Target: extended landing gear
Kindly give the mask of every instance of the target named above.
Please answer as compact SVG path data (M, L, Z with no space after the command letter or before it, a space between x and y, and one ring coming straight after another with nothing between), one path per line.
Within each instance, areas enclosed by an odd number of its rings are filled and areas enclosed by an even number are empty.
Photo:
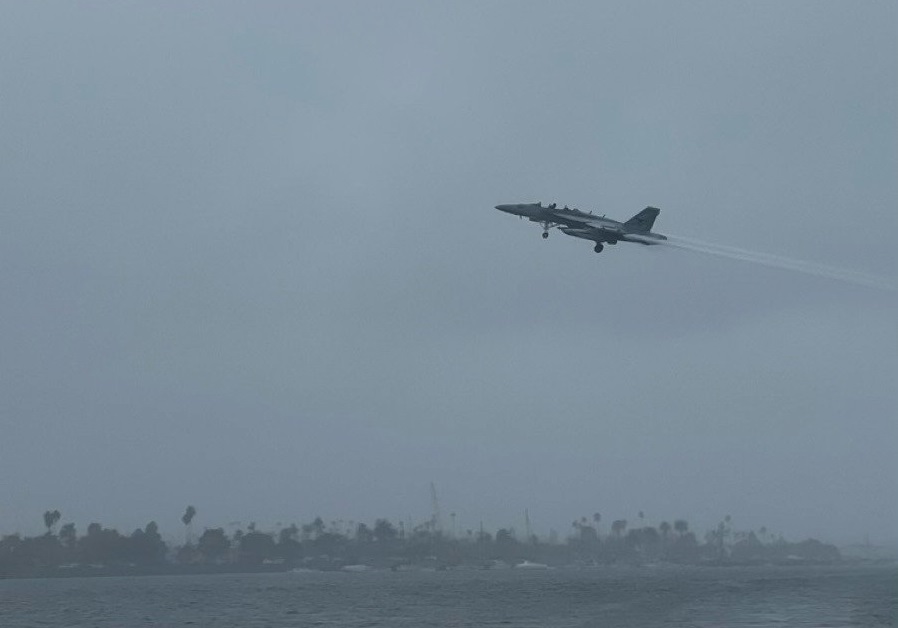
M594 250L597 254L598 253L602 252L604 248L603 244L599 243L597 243L594 248Z
M540 221L543 228L542 238L546 240L549 236L549 230L558 226L559 223L555 223L548 221Z

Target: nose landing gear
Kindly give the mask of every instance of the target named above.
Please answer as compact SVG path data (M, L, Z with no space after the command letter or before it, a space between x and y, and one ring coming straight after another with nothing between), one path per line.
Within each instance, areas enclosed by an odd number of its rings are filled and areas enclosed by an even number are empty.
M550 236L549 235L548 231L544 231L542 234L542 238L545 239L546 239Z
M596 243L594 250L597 254L603 251L604 247L602 243Z

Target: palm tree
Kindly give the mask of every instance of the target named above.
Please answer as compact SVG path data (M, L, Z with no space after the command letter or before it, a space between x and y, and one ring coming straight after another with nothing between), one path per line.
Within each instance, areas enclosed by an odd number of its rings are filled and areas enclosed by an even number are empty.
M52 533L52 527L61 519L61 514L58 510L48 511L43 514L44 524L47 528L47 536L50 536Z
M197 512L194 506L188 505L181 519L183 524L185 525L185 544L190 546L192 533L191 523Z

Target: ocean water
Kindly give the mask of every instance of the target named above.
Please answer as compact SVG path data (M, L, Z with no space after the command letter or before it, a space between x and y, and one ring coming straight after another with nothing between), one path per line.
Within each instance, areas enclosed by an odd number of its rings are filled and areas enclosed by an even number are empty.
M473 570L345 573L323 572L232 575L74 578L34 580L0 580L0 627L113 627L136 626L176 627L419 626L448 627L483 626L600 627L692 627L895 626L898 600L898 567L699 567L663 567L536 570Z

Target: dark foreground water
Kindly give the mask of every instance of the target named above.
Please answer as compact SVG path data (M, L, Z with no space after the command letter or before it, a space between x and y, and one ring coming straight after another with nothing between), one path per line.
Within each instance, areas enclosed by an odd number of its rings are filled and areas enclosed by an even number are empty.
M598 568L589 570L400 572L330 573L130 577L0 581L0 627L213 626L217 627L288 626L552 626L561 627L762 626L895 626L898 579L897 567L846 567L759 568Z

